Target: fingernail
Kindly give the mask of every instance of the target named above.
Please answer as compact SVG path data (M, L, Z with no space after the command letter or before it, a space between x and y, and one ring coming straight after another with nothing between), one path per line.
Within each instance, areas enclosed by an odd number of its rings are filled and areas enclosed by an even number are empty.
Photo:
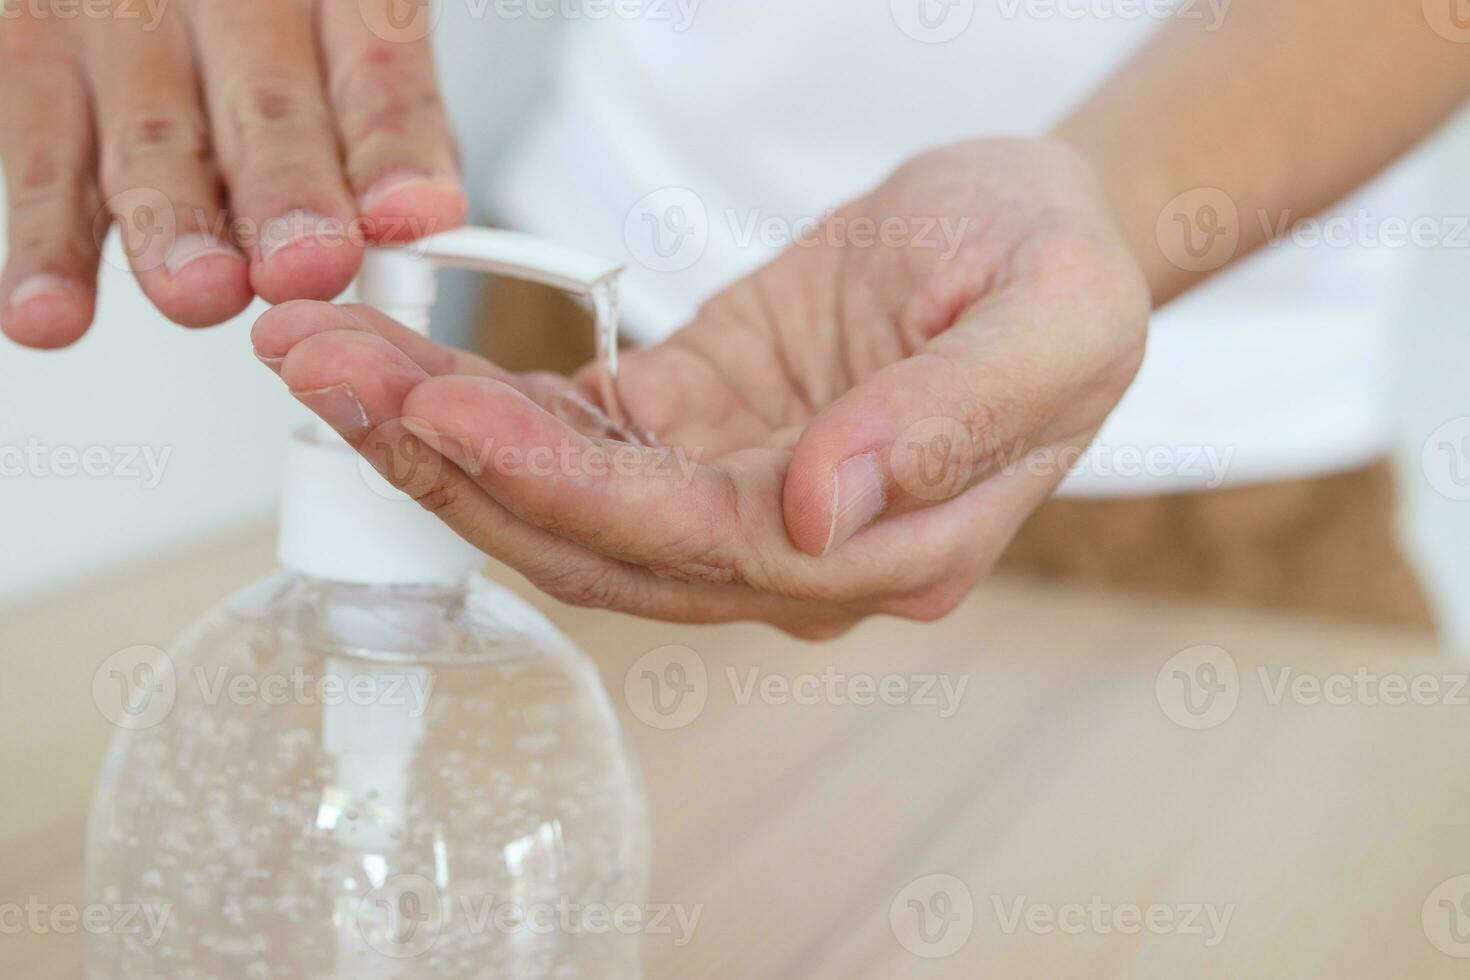
M344 383L323 388L292 392L294 396L303 404L320 417L337 432L345 437L354 437L366 433L370 427L370 420L361 402L350 385Z
M261 261L267 261L276 253L289 246L308 243L323 245L341 244L345 239L346 225L340 221L302 210L295 210L265 222L257 249Z
M170 275L176 275L189 265L200 259L217 256L244 260L245 256L234 246L217 240L204 234L195 233L183 236L175 241L169 251L165 260L166 269Z
M258 360L274 372L279 373L281 365L282 365L286 357L271 357L261 354L256 350L255 355Z
M419 171L396 171L383 176L375 181L362 194L359 201L362 212L369 212L374 205L393 193L406 187L417 185L440 185L455 191L459 191L459 183L455 178L441 174L435 174Z
M833 516L824 555L841 545L883 513L887 505L884 474L875 453L868 453L849 458L838 465L834 479Z
M30 301L48 299L66 299L73 298L75 294L71 282L62 276L48 273L40 273L23 280L12 292L10 298L10 308L17 309Z

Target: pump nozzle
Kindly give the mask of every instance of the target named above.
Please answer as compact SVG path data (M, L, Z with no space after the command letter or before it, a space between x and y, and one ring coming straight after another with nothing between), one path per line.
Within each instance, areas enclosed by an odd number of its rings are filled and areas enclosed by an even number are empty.
M427 332L426 312L436 297L436 270L449 266L488 274L514 277L589 296L602 284L615 282L623 266L521 233L485 228L462 228L425 238L404 246L374 248L367 251L358 281L359 299L421 332Z

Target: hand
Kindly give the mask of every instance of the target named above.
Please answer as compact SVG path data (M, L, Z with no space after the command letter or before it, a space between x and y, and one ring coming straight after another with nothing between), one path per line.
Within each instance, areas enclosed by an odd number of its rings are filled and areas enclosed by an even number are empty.
M1026 516L1049 496L1129 384L1142 356L1149 305L1146 289L1086 163L1062 145L983 140L920 156L763 269L714 298L687 327L660 346L624 356L620 386L631 414L665 449L635 447L606 438L612 428L596 414L596 371L561 384L538 375L512 377L473 355L438 347L369 309L294 303L268 312L254 330L256 349L293 390L392 479L471 541L563 600L678 621L764 620L805 638L833 636L873 612L930 620L950 611L991 566ZM391 464L405 437L446 463L409 472Z
M0 284L0 325L12 339L33 347L61 347L79 339L93 319L100 244L111 220L119 222L129 262L148 296L166 316L189 327L216 324L241 312L256 294L269 301L334 297L352 280L365 242L407 239L462 223L466 206L426 39L395 34L391 22L374 14L393 0L105 0L25 0L0 13L0 147L8 182L9 261Z

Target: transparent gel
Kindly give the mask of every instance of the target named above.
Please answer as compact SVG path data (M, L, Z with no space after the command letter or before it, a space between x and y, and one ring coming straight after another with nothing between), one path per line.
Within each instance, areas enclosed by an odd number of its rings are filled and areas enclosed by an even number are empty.
M596 926L621 909L642 909L647 875L646 817L639 779L595 670L542 616L511 593L475 575L458 587L380 588L332 584L284 571L229 601L189 630L154 675L172 682L175 703L161 723L114 738L92 812L89 861L91 901L161 910L168 916L161 937L112 933L92 936L87 973L94 980L440 980L638 978L642 936Z

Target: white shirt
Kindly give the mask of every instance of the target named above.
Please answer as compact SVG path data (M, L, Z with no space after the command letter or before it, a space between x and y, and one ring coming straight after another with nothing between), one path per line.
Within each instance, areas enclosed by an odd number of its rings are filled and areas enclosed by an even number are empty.
M904 160L933 145L988 135L1041 135L1091 92L1160 25L1159 0L801 0L647 0L639 18L617 3L569 25L554 56L551 87L489 189L497 220L629 262L624 288L625 328L638 342L655 342L688 321L704 298L777 254L783 231L798 234L826 209L868 191ZM1148 494L1319 474L1351 467L1384 455L1391 441L1392 332L1410 251L1383 220L1414 218L1418 173L1403 165L1328 216L1234 266L1156 314L1141 375L1063 488L1070 495ZM1203 0L1187 8L1207 23L1219 13Z

